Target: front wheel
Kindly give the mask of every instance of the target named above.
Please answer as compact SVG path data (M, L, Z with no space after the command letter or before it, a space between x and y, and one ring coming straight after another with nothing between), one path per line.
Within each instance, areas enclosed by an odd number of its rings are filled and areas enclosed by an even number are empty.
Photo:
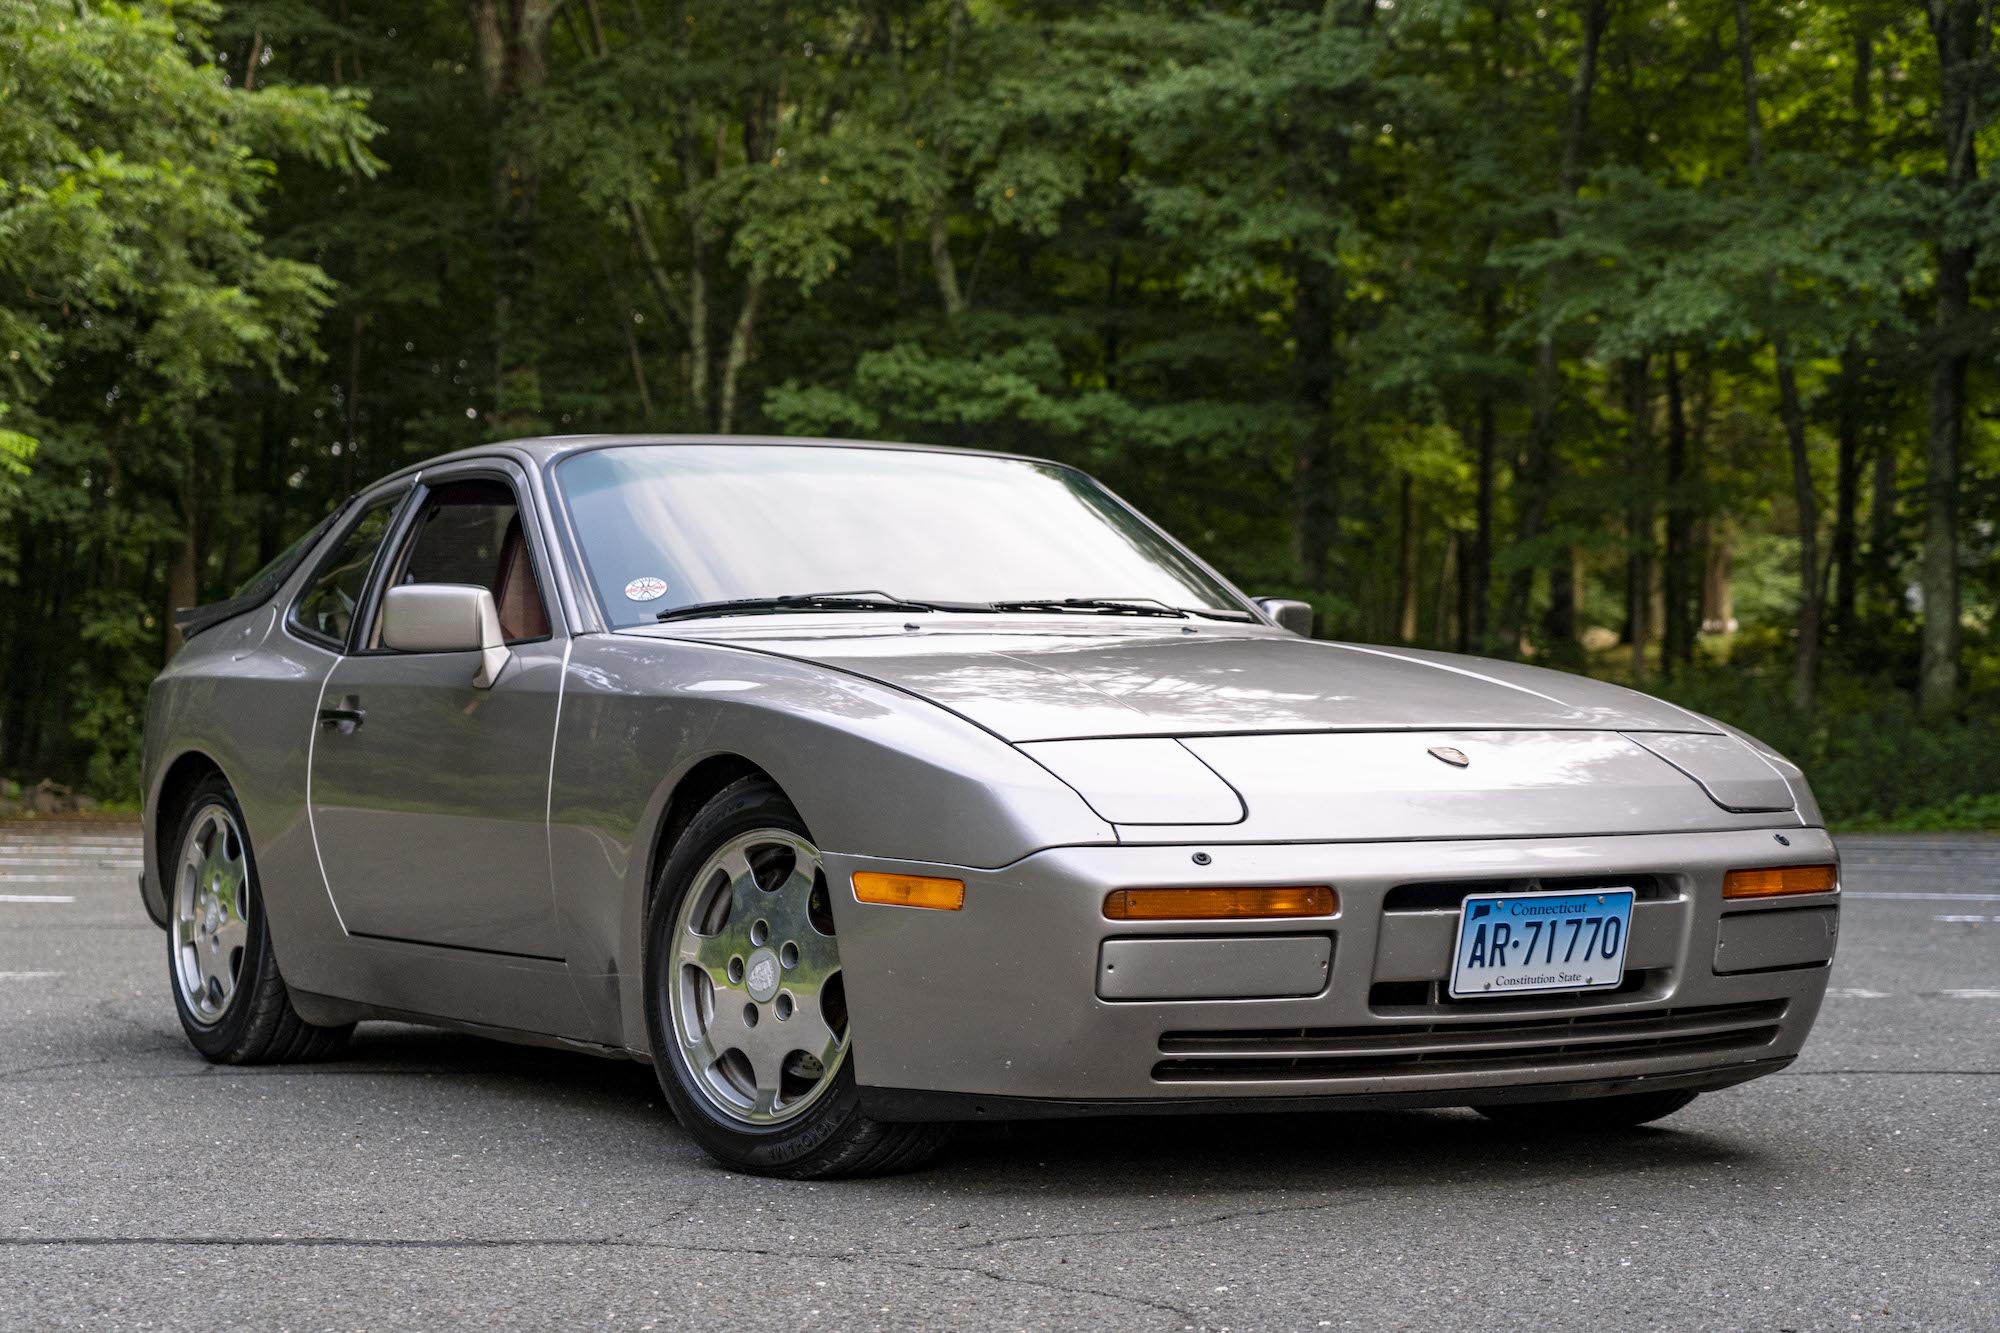
M177 1011L187 1039L208 1061L231 1064L270 1063L324 1058L342 1047L353 1026L321 1027L306 1022L293 1007L274 956L253 854L234 793L220 776L212 776L192 791L176 836L176 858L169 867L168 971Z
M879 1123L862 1115L851 1067L845 988L826 874L803 823L781 790L764 778L746 778L723 790L697 814L663 869L647 913L646 959L647 1015L656 1073L678 1120L710 1155L732 1168L799 1179L879 1174L912 1168L930 1156L945 1136L942 1126Z
M1483 1116L1511 1127L1590 1132L1601 1132L1632 1128L1666 1117L1688 1106L1698 1096L1694 1090L1662 1090L1560 1101L1495 1104L1473 1107Z

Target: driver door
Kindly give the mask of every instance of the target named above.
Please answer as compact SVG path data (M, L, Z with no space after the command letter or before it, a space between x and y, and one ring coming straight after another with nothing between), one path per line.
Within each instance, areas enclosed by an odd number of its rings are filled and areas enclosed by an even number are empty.
M546 823L549 767L567 642L551 622L546 558L520 476L490 461L426 474L358 623L352 650L336 664L323 685L311 763L310 803L315 838L334 904L351 935L558 961L563 955L552 896ZM384 588L409 583L477 584L493 591L511 658L488 689L473 686L481 664L478 652L397 652L381 647L377 614Z

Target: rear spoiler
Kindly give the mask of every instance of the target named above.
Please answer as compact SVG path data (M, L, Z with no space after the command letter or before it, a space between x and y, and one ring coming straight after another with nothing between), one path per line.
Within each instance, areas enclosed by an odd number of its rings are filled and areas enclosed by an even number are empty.
M217 602L176 610L173 615L174 624L178 627L184 639L190 639L204 631L245 612L255 609L269 600L270 590L260 593L248 593Z
M332 526L353 504L351 497L337 506L283 553L255 575L229 598L211 603L175 610L172 619L186 640L230 619L264 605L290 578Z

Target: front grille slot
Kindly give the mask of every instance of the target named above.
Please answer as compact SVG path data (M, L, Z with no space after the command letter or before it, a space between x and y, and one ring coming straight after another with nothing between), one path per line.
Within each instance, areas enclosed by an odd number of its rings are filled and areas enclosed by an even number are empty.
M1262 1029L1167 1032L1158 1039L1161 1054L1175 1057L1157 1062L1152 1075L1158 1081L1269 1081L1504 1071L1672 1055L1738 1052L1768 1044L1777 1037L1787 1000L1689 1007L1640 1012L1586 1013L1560 1018L1525 1018L1426 1024L1388 1024L1357 1028Z
M1620 876L1579 876L1535 879L1510 879L1411 883L1394 886L1384 897L1383 912L1459 911L1467 897L1478 895L1590 892L1610 888L1633 888L1636 901L1669 901L1681 896L1674 878L1650 873Z

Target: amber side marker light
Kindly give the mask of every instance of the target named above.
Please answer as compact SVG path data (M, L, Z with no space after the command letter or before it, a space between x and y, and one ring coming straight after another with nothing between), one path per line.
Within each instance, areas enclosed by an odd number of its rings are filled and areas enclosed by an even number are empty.
M1837 887L1837 867L1831 864L1730 870L1725 876L1722 893L1725 899L1757 898L1784 895L1831 892Z
M1206 920L1307 917L1333 915L1338 909L1338 893L1329 886L1293 886L1270 888L1135 888L1114 890L1107 895L1103 908L1105 917L1112 920Z
M853 890L858 901L866 903L954 911L963 909L965 883L956 879L875 872L856 872L852 877Z

